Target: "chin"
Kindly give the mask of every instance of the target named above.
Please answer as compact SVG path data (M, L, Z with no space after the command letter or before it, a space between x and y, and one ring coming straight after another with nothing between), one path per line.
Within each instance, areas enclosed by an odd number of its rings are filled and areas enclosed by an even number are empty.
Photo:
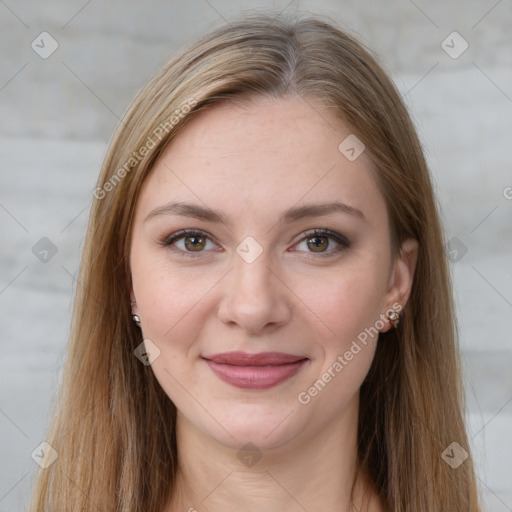
M252 445L258 450L264 452L280 448L289 443L297 436L302 429L288 426L287 427L279 426L279 422L272 426L266 422L242 422L238 422L233 425L227 425L227 429L229 434L221 428L217 428L215 432L207 432L221 444L238 451L248 445Z
M203 409L182 411L183 416L187 416L186 422L195 427L208 437L227 447L238 450L247 443L251 443L263 451L277 448L284 445L304 431L304 426L298 421L297 407L293 402L286 405L281 402L259 404L239 401L235 406L231 400L229 404L220 404L216 408L212 400L207 414Z

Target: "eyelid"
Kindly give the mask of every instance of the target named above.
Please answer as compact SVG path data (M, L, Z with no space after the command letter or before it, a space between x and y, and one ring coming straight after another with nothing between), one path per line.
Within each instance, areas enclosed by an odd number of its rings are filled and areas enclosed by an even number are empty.
M166 236L161 240L160 239L159 244L168 249L176 242L188 236L199 235L211 241L217 245L219 245L216 241L215 237L204 231L199 229L183 229ZM196 257L200 256L204 251L198 251L197 253L193 251L184 251L180 249L169 249L176 253L187 256Z
M346 249L350 247L351 243L346 237L339 233L325 228L315 228L306 232L305 232L301 238L294 244L294 246L310 238L317 237L325 237L333 240L339 245L335 248L325 252L306 252L306 253L310 259L312 254L320 257L327 257L334 256Z
M311 238L315 236L323 236L334 239L338 243L343 244L350 245L349 241L346 237L341 234L326 228L315 228L304 232L302 238L299 239L297 243L302 241L308 238Z
M182 229L184 230L179 230L170 234L166 236L162 239L162 243L169 244L188 235L201 235L212 240L216 240L213 236L206 232L199 229Z

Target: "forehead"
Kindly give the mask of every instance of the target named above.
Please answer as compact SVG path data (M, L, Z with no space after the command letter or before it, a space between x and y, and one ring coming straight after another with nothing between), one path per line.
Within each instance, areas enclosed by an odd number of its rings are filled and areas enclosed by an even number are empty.
M158 159L144 182L138 202L138 210L145 215L151 209L172 199L195 201L236 216L242 211L261 217L265 211L270 216L299 203L311 203L331 201L342 201L364 211L366 215L386 215L384 201L377 188L374 176L375 171L368 155L364 152L356 159L350 162L338 147L352 132L324 106L309 99L294 96L285 98L257 98L246 103L226 101L196 115L173 140Z

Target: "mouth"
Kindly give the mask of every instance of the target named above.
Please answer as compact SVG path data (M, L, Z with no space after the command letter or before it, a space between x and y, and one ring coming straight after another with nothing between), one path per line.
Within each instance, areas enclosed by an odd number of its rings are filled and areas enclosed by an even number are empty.
M308 357L274 352L269 352L254 354L239 352L229 352L210 356L201 356L219 379L233 386L243 389L252 389L261 390L273 387L289 379L299 372L304 365L309 361Z

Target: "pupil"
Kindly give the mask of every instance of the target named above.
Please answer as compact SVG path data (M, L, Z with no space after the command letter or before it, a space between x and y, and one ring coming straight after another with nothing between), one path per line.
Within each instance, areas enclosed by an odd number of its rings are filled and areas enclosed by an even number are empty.
M190 236L186 238L186 244L187 248L200 248L202 244L203 240L203 237L200 237Z
M326 248L321 246L325 246L326 237L314 237L309 240L315 241L313 242L313 246L316 248Z

